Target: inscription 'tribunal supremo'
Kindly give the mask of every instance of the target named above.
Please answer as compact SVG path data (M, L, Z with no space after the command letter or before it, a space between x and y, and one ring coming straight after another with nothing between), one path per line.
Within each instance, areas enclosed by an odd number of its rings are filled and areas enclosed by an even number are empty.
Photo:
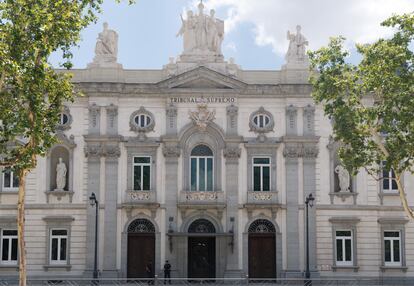
M214 96L210 97L171 97L170 99L170 103L174 104L181 103L189 103L200 104L205 103L203 104L214 103L234 103L236 102L236 98L232 97L219 97Z

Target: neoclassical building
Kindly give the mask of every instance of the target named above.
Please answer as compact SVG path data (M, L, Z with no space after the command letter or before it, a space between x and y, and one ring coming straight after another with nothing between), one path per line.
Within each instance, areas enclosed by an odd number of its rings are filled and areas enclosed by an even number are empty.
M392 171L383 171L388 179L377 181L362 170L357 176L351 176L343 169L337 155L338 144L331 139L331 122L324 115L321 106L315 106L310 95L311 87L308 83L308 65L305 53L306 40L298 27L296 33L289 33L290 46L283 69L271 71L244 70L231 59L225 60L220 49L223 33L223 22L214 17L214 13L204 14L201 4L198 12L188 14L179 33L183 36L184 48L182 54L159 70L125 70L117 61L117 34L106 26L99 36L93 62L85 69L73 70L73 82L85 95L65 105L57 133L60 140L39 163L27 178L26 233L28 275L39 277L91 277L94 264L95 232L95 206L91 206L89 198L93 192L99 202L98 267L101 277L146 277L145 268L150 262L156 274L161 274L165 259L172 263L172 277L302 277L305 267L305 199L310 193L316 198L313 207L309 209L309 249L312 276L332 277L414 277L414 224L406 218L400 203ZM0 277L17 276L17 238L16 224L17 180L11 170L3 170L0 181ZM414 176L406 174L403 181L412 206L414 202L411 190L414 186Z

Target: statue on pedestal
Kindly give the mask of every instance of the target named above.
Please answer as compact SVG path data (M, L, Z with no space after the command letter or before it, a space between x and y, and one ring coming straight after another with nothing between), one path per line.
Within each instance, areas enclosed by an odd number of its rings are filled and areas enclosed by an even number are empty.
M87 66L89 67L118 67L121 65L117 63L118 45L118 35L115 31L108 28L108 23L105 22L103 25L103 30L98 36L95 48L95 56L92 63Z
M221 55L221 46L224 36L224 21L215 18L215 11L211 10L209 15L205 15L203 11L204 10L204 6L202 2L198 6L198 14L194 15L193 11L187 11L187 17L185 20L181 15L182 25L176 36L183 36L183 44L184 50L183 55L193 55L210 56Z
M63 191L66 185L66 179L67 169L65 164L62 159L63 158L59 158L59 161L56 168L56 190L58 190Z
M301 33L301 26L297 24L296 29L296 35L287 30L287 38L290 42L289 43L289 47L287 53L285 57L287 63L284 67L288 67L290 66L295 68L300 67L308 67L308 58L306 54L306 46L308 45L308 41L306 39Z

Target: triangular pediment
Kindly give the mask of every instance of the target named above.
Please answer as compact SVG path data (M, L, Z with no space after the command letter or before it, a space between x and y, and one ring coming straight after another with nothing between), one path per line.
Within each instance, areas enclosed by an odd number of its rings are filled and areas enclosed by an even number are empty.
M245 88L247 84L227 75L212 70L205 67L198 67L194 69L180 74L158 83L157 85L161 88L178 89L223 89L227 90L236 89L241 89Z

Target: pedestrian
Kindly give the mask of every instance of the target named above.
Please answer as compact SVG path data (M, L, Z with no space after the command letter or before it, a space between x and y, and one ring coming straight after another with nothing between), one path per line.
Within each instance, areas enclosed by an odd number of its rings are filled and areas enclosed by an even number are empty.
M148 262L150 263L147 263L145 271L146 271L147 278L149 278L148 282L149 286L151 284L153 284L153 270L152 261Z
M170 285L171 283L171 265L168 260L166 260L164 266L164 283L165 285L168 277L168 281Z

